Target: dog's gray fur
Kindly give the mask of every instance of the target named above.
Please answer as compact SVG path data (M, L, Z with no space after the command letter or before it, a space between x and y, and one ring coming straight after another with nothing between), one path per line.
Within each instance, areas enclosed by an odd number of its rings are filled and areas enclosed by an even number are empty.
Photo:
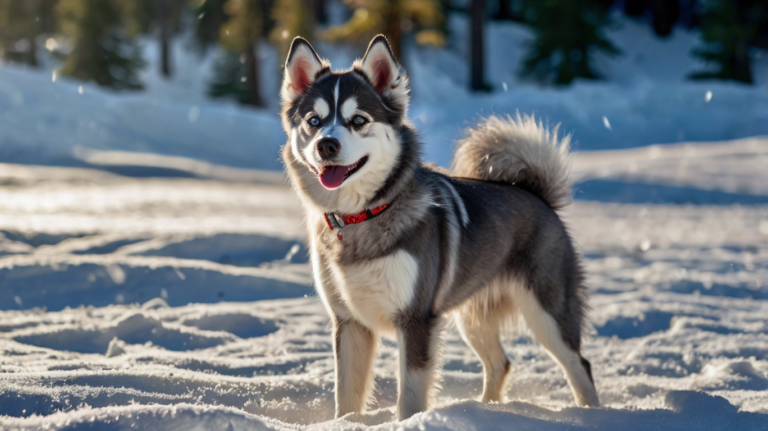
M579 406L598 406L589 363L579 354L586 307L583 271L571 240L555 210L565 205L571 193L567 170L568 138L561 139L530 117L489 118L468 133L458 146L453 166L455 176L421 165L421 145L416 131L407 118L408 97L407 78L394 59L383 35L373 39L365 56L348 71L332 73L329 63L320 59L305 39L295 39L288 57L283 88L283 125L290 139L281 152L291 183L303 202L317 289L334 323L336 366L336 416L362 411L372 389L372 369L378 337L389 332L396 336L401 354L397 414L402 419L429 408L440 365L440 336L447 319L453 315L464 338L479 355L484 367L483 401L502 401L510 365L499 341L505 325L520 313L533 333L563 368ZM343 158L355 152L364 164L336 189L328 189L320 183L317 172L334 165L351 165L355 160ZM352 214L389 202L389 208L373 219L332 231L326 224L324 213ZM322 139L337 139L342 149L338 155L324 159L317 154ZM353 106L369 120L361 127L354 124L348 115ZM308 125L318 117L317 126Z

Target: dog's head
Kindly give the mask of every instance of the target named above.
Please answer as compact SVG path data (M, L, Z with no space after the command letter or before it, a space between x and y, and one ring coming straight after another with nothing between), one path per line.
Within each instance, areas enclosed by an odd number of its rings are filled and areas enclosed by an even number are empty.
M396 61L384 36L377 36L370 44L362 60L356 61L351 69L343 72L332 72L329 62L321 59L306 40L297 37L293 42L286 62L284 79L281 91L283 124L289 139L283 155L291 175L302 182L301 187L323 210L348 212L359 211L375 197L402 162L403 143L401 129L405 120L408 103L407 78Z

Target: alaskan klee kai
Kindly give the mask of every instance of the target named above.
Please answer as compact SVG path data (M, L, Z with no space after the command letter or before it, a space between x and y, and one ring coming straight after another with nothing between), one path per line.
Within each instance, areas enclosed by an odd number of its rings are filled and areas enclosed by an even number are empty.
M568 174L569 137L560 138L531 117L489 117L467 133L456 149L451 173L422 165L419 136L407 117L409 84L383 35L373 39L364 57L345 72L332 71L328 61L321 59L305 39L295 38L288 55L282 89L282 124L289 138L281 153L291 184L303 202L316 288L333 322L336 381L336 417L363 410L373 387L373 365L380 335L388 335L398 341L399 363L397 417L403 419L429 408L439 375L441 334L447 319L453 317L464 339L481 359L484 372L482 401L502 401L510 365L499 340L506 326L521 315L534 335L563 369L578 406L599 405L589 363L580 353L582 331L585 324L586 296L583 271L574 246L556 211L568 203L571 192Z

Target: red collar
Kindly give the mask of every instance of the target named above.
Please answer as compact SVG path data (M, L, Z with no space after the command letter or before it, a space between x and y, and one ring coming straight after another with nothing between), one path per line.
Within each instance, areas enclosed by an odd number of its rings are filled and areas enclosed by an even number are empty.
M357 214L345 215L340 215L333 213L324 213L325 220L328 226L331 230L344 228L346 225L360 223L372 219L380 214L390 206L390 202L370 209L367 209ZM339 239L341 240L341 234L338 234Z

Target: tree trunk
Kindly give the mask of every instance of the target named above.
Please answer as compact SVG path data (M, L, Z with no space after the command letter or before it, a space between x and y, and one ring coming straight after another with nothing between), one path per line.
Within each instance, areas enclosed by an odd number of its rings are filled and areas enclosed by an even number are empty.
M37 47L34 38L30 38L30 47L28 53L25 55L28 55L28 64L29 64L33 67L37 67L38 65L37 54Z
M637 17L642 16L645 11L646 5L646 0L624 0L624 13L629 16L633 17Z
M652 25L657 35L664 37L671 35L674 26L680 18L680 6L678 1L658 0L651 1L650 7L653 18Z
M40 4L37 12L39 16L39 28L42 33L54 33L57 29L57 17L56 10L57 0L43 0Z
M385 33L395 58L399 62L401 62L401 20L400 11L398 3L399 0L388 0L388 10L385 17Z
M515 20L512 12L511 1L513 0L498 0L498 9L493 19L500 20Z
M739 81L752 84L753 80L749 55L748 41L744 40L738 44L732 57L732 65L735 78Z
M255 40L246 52L246 63L248 70L248 85L249 95L247 103L254 106L263 106L260 94L259 85L259 72L257 50L258 52L258 40Z
M170 13L169 0L159 0L159 12L158 16L160 31L160 51L161 73L166 78L171 76L170 57L170 36L169 19Z
M326 24L328 19L326 8L326 0L312 0L312 7L314 12L314 16L318 24Z
M488 89L485 82L484 73L484 24L486 12L486 0L472 0L471 7L471 68L471 91L487 91Z

